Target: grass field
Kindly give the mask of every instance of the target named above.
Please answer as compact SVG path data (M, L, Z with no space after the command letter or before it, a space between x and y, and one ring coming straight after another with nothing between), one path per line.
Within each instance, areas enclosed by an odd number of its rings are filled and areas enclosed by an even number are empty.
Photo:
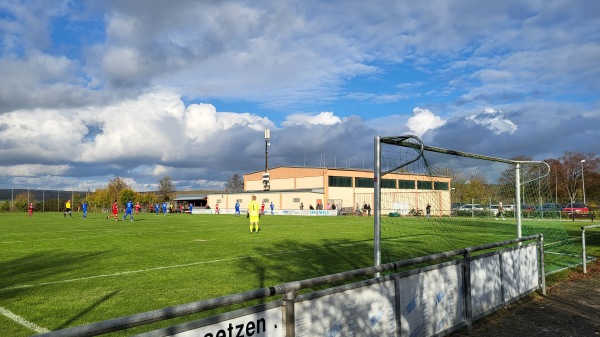
M46 330L55 330L240 292L318 276L370 266L373 262L373 218L347 217L262 216L260 234L249 234L248 218L228 215L171 215L139 214L134 222L107 220L105 214L91 213L85 221L75 212L73 218L63 218L62 213L37 213L31 218L24 213L0 214L0 328L0 336L30 336ZM588 239L588 254L600 256L600 242L596 233ZM580 235L579 227L590 223L564 221L570 236ZM144 330L135 329L117 335L130 335ZM479 235L481 228L472 233L465 233L465 237Z

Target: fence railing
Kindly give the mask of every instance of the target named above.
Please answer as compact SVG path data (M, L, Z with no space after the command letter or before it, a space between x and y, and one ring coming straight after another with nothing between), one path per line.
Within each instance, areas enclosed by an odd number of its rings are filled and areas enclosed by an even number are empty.
M446 296L464 304L464 314L459 315L463 321L458 324L452 322L450 329L456 329L466 325L470 334L473 319L487 313L490 309L495 310L500 304L496 303L484 308L475 308L471 305L472 287L472 279L488 288L487 280L477 281L477 275L471 275L471 265L474 261L473 253L505 246L514 245L516 249L520 248L523 242L536 241L538 256L540 261L529 259L529 264L537 274L533 290L527 288L529 292L541 288L545 294L545 275L543 267L543 235L539 234L526 237L441 253L411 259L303 280L290 282L278 285L220 297L132 315L41 334L37 337L74 337L99 335L202 312L231 305L282 295L282 301L275 301L282 305L281 318L285 331L281 330L281 336L295 337L297 333L296 307L299 291L368 276L372 283L390 282L390 275L374 278L376 274L391 272L398 274L407 267L443 260L438 266L448 267L463 266L456 279L459 284L455 286L456 292L464 292L458 296ZM400 305L400 282L397 276L393 281L395 285L391 287L395 303L394 307L397 335L401 335L400 330ZM504 262L498 257L493 268L486 266L486 274L492 269L504 268L503 265L518 264L523 256L515 256ZM501 271L497 279L507 279L511 276L516 279L516 284L522 284L522 275L503 275ZM145 333L149 336L171 335L177 329L164 328L165 335L159 332ZM505 290L501 290L503 298L515 290L510 284ZM480 304L482 296L493 298L499 297L488 294L479 294L475 292ZM515 295L520 298L524 293L519 289ZM434 266L420 268L429 272ZM462 256L462 260L452 260L452 257ZM413 273L404 271L404 277ZM513 273L512 269L507 269L507 274ZM445 296L437 294L440 301ZM347 295L346 300L353 297ZM518 270L526 268L512 268ZM451 292L447 288L444 292ZM485 293L489 291L479 291Z
M586 242L586 229L596 228L600 228L600 225L591 225L589 226L582 226L581 229L582 253L582 258L583 274L587 273L587 267Z

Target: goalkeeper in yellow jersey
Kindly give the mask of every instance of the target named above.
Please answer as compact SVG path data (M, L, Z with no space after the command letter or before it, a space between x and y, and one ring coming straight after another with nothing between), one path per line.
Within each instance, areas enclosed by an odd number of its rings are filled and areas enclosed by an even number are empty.
M252 201L249 203L248 208L249 217L250 223L250 234L254 233L252 232L258 233L259 229L259 211L260 207L256 200L256 196L254 194L252 197Z

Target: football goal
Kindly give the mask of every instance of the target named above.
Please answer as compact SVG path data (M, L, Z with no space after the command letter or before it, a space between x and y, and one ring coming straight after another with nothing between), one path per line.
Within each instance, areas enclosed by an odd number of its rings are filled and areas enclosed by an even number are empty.
M503 159L428 146L415 136L400 136L396 137L375 137L375 161L373 210L375 233L375 265L390 262L537 234L544 233L546 271L550 273L581 263L581 254L565 230L563 224L566 217L557 210L549 210L542 205L555 202L549 179L549 166L546 162Z

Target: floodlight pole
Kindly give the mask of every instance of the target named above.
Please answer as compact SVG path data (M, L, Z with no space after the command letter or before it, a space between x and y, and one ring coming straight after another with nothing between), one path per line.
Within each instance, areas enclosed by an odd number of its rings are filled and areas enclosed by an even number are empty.
M582 160L581 161L581 165L582 179L583 197L583 203L586 204L585 186L584 173L584 169L583 164L586 160L584 159Z
M266 129L264 130L265 146L265 172L268 172L268 146L271 144L269 143L270 137L270 129Z

